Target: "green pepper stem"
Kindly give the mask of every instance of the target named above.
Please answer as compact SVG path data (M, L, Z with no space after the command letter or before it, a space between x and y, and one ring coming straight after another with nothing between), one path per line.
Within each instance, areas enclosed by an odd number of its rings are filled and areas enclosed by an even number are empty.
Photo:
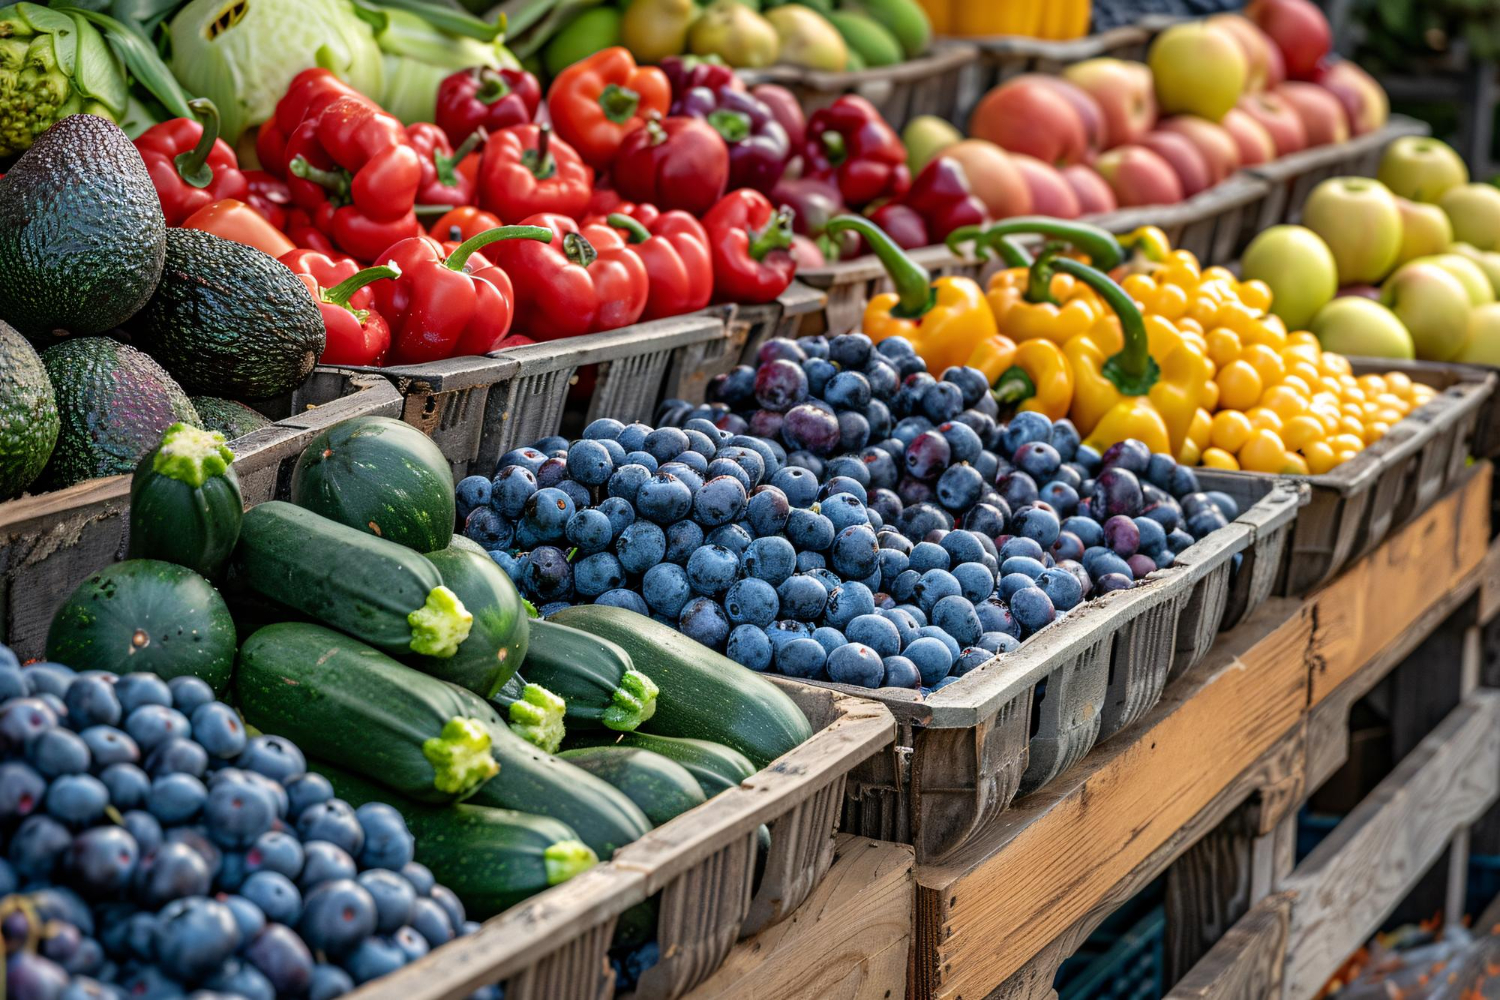
M562 248L566 257L570 263L586 268L597 260L597 251L588 240L579 233L571 232L564 235L562 242Z
M493 104L511 93L511 88L497 71L487 67L481 67L476 71L478 75L480 84L474 95L475 99L484 104L488 105Z
M636 91L611 83L605 87L600 96L598 102L606 118L616 124L624 124L636 114L640 101L640 96Z
M433 158L439 182L446 187L453 187L458 181L456 167L488 137L487 131L482 125L468 135L460 146L448 156L434 148Z
M326 189L333 196L346 196L349 191L350 181L348 175L342 171L326 170L313 166L305 157L298 155L289 162L288 169L293 176L308 181Z
M835 165L841 164L847 155L847 145L842 134L833 130L825 130L819 137L821 143L830 162Z
M1052 263L1056 269L1073 276L1093 289L1118 316L1123 336L1124 348L1105 362L1103 373L1124 395L1144 395L1159 378L1160 368L1149 353L1149 341L1142 314L1126 291L1101 271L1066 257L1059 257Z
M363 269L336 285L323 291L321 297L324 302L348 308L348 302L353 294L375 281L387 278L395 279L401 276L401 269L394 260L385 265L378 265Z
M1064 241L1088 256L1093 267L1106 271L1119 265L1125 258L1126 252L1114 235L1097 226L1077 221L1063 220L1048 217L1022 216L995 223L984 230L982 240L992 244L1002 236L1031 234Z
M658 146L667 141L668 136L658 117L654 116L647 120L645 127L650 147Z
M1004 406L1014 406L1035 395L1036 390L1034 382L1028 374L1018 366L1011 366L997 379L992 389L992 394L996 402Z
M761 261L772 251L789 249L792 245L792 216L789 209L783 208L776 213L763 230L749 230L748 254L756 261Z
M831 234L851 230L861 235L881 262L894 285L898 296L898 302L891 314L899 318L916 319L926 314L933 306L935 299L930 272L906 254L883 229L869 219L854 215L843 215L830 220L825 227L825 232Z
M214 176L213 168L207 162L220 133L220 115L214 103L207 98L197 98L188 102L188 107L193 110L202 127L200 138L192 150L179 154L174 159L174 164L179 175L187 185L200 189L206 188L212 183Z
M707 115L707 121L721 136L728 143L733 144L745 140L751 133L751 121L749 115L743 112L729 109L718 109Z
M612 213L607 218L608 225L616 228L625 230L632 245L644 242L652 236L648 229L637 220L627 215L619 213Z
M500 226L475 235L462 243L451 253L444 263L451 270L462 270L469 257L477 250L487 245L498 241L510 239L532 239L544 242L550 242L554 236L551 230L541 226Z
M1038 259L1031 265L1024 297L1029 303L1059 305L1050 288L1052 278L1056 270L1055 263L1066 248L1065 244L1057 241L1046 245Z
M1008 267L1030 267L1033 262L1032 256L1012 236L1004 234L988 238L984 226L970 225L953 230L944 241L951 253L961 256L960 245L967 242L973 242L973 255L980 260L987 259L992 248Z
M537 180L545 180L551 178L556 172L556 161L550 152L550 139L552 132L550 124L544 123L538 126L538 140L536 148L522 152L521 161L532 173Z

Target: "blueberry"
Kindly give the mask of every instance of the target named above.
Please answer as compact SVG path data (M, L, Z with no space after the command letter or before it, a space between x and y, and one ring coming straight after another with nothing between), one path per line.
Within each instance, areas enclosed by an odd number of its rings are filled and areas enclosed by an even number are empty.
M955 659L948 646L935 637L925 636L915 640L907 646L901 655L914 665L919 673L922 684L931 686L950 673Z
M554 546L547 545L537 547L527 554L522 573L523 588L545 601L568 598L573 592L572 570L562 550Z
M811 621L821 617L828 598L828 592L824 585L815 578L804 573L787 577L776 589L783 613L801 621Z
M730 630L730 623L721 606L711 598L699 596L686 602L678 619L679 630L690 639L715 650L722 650Z
M139 864L135 884L136 897L148 907L159 907L174 899L186 896L202 896L208 892L211 882L211 870L203 855L185 843L167 842L162 844L152 856L143 856Z
M1051 622L1055 616L1055 609L1048 595L1038 587L1032 586L1020 590L1011 596L1009 603L1012 613L1023 629L1028 633L1035 632Z
M279 996L304 994L313 982L314 972L313 956L304 942L290 927L274 923L252 939L244 951L245 960L265 977Z
M1051 444L1044 441L1034 441L1024 444L1016 450L1013 460L1016 467L1030 476L1037 482L1043 482L1050 478L1061 466L1061 458L1058 452Z
M357 871L356 864L348 852L335 844L325 841L311 841L304 844L304 863L302 871L298 877L298 885L305 893L324 882L340 879L352 879Z
M771 664L773 652L770 641L764 629L753 625L745 624L736 627L730 634L726 644L725 653L731 659L745 667L760 672L767 670Z
M154 939L154 948L163 971L182 982L196 982L210 976L240 945L240 932L230 908L217 900L203 899L187 899L163 912L159 917Z
M706 527L723 525L739 517L746 505L748 494L744 484L733 476L719 475L707 481L691 500L694 520Z
M1061 530L1076 535L1086 548L1103 545L1104 541L1103 529L1101 523L1091 518L1073 516L1066 518L1061 525Z
M579 559L574 566L574 582L576 593L585 598L596 597L606 591L621 586L625 579L620 560L609 552L599 552ZM657 535L661 536L660 529L645 522L640 522L627 529L628 533L643 527L653 528ZM664 538L659 536L656 552L658 562L665 546ZM628 551L638 551L633 544ZM625 546L624 535L620 545Z
M942 505L952 511L959 512L965 511L977 503L986 486L982 476L972 465L952 465L940 475L936 484L935 493L938 500Z
M952 420L939 424L936 430L948 442L952 463L975 463L979 458L983 450L983 443L978 433L966 423L960 420Z
M1116 515L1107 519L1103 525L1104 545L1120 556L1127 559L1138 551L1141 539L1140 530L1133 519L1120 515Z
M784 530L791 508L788 499L783 491L773 486L763 486L757 488L747 502L746 515L749 526L756 536L765 537L778 535Z
M689 488L690 493L695 493L702 487L708 464L704 458L695 452L687 452L679 460L663 464L658 470L658 474L672 475Z
M823 552L832 545L836 532L830 519L816 511L804 508L794 508L790 513L786 528L786 536L798 549L806 551Z
M855 617L846 627L845 634L851 644L862 644L874 651L877 656L882 658L899 654L902 647L902 635L895 622L879 614L871 614Z
M1036 481L1022 470L1014 470L1001 475L997 481L996 486L1000 496L1013 511L1021 507L1036 503L1040 496Z
M614 470L614 465L609 453L603 444L595 440L583 439L572 443L567 449L566 472L573 479L588 486L600 486L607 482Z
M565 537L570 544L577 547L585 556L600 552L608 547L614 535L610 521L607 515L596 509L579 510L569 521L565 529Z
M1005 456L1013 456L1025 443L1049 441L1052 433L1052 423L1045 415L1030 411L1021 411L1014 416L1003 432L1001 444Z
M69 725L78 730L97 725L116 726L123 715L123 710L115 694L113 685L101 677L79 677L72 682L64 696L64 703L68 711Z
M1051 568L1044 571L1037 579L1037 584L1048 597L1055 609L1059 611L1066 611L1078 605L1084 599L1081 586L1076 578L1065 569Z
M867 586L857 581L847 581L830 590L824 612L824 620L832 627L843 629L856 618L862 615L873 614L875 610L873 595Z
M1047 567L1041 560L1023 556L1014 556L1006 559L1001 565L1000 570L1002 576L1017 574L1023 575L1033 581L1037 580Z
M795 572L797 554L794 546L785 538L774 534L755 539L743 552L741 561L747 575L767 582L774 586L778 586Z
M1080 436L1072 421L1065 418L1053 423L1047 442L1056 450L1062 461L1071 461L1081 442Z
M246 746L246 736L244 728L237 713L227 705L220 702L211 702L195 709L192 715L193 736L208 754L219 759L231 759L243 752Z
M998 554L1002 562L1007 559L1015 557L1025 557L1041 562L1046 552L1040 544L1033 539L1017 536L1009 539L1000 549Z
M905 471L916 479L928 481L937 479L949 465L951 460L951 448L946 439L935 430L925 430L915 436L906 447L904 462Z
M946 570L933 569L922 573L913 590L912 598L930 619L936 603L944 597L961 595L962 587L954 576Z
M624 424L613 418L604 417L590 422L583 430L582 437L590 440L605 439L616 440L624 429Z
M301 917L302 901L301 894L289 878L275 871L259 871L248 876L240 888L239 894L253 903L263 911L269 921L294 926Z
M513 465L496 474L491 484L490 506L502 516L515 520L522 516L527 502L538 489L537 478L532 470L522 465Z
M177 737L173 737L160 744L147 756L145 770L153 777L171 773L185 773L201 778L207 770L209 757L205 749L198 741Z
M729 549L738 556L742 557L752 541L752 537L748 531L739 524L729 523L715 528L706 535L705 544L720 546Z
M826 569L827 559L821 552L805 551L797 552L796 569L798 573L809 573L816 569L821 570ZM836 581L838 576L830 573Z
M666 547L663 559L668 562L685 565L692 553L704 544L704 532L698 524L691 520L681 520L671 524L665 529Z
M81 774L90 768L91 755L88 745L74 732L61 728L45 730L27 743L25 749L27 759L43 777L55 778L61 775Z
M827 675L835 682L875 689L881 686L885 671L881 656L870 646L857 642L848 642L829 653L826 663Z
M732 550L719 546L705 545L691 554L686 567L689 583L697 593L708 595L720 594L727 590L738 576L739 562Z
M1016 637L1006 632L992 631L987 631L980 636L979 647L993 654L1000 654L1013 651L1021 644Z
M792 639L775 651L775 663L778 671L788 676L809 679L817 678L822 672L827 656L824 646L814 639L809 637Z
M364 832L351 806L342 799L336 798L310 806L297 819L297 833L305 841L325 841L336 845L352 856L357 856L364 846Z
M685 569L673 563L659 563L646 571L641 583L641 592L650 610L674 618L680 614L683 605L693 595Z
M981 561L986 553L985 542L979 535L969 531L959 529L948 532L939 543L948 555L951 565Z
M896 580L909 569L909 557L904 553L896 549L882 547L879 551L878 563L881 575L881 590L889 593Z
M374 931L377 918L375 904L369 892L352 879L337 879L320 884L307 895L297 928L310 948L334 955L348 954Z
M376 932L382 934L392 934L410 921L417 896L411 884L395 871L379 868L363 871L355 881L369 893L375 905L376 913Z
M924 541L918 543L912 550L909 560L909 567L921 574L933 569L948 570L951 565L951 556L940 544Z
M355 983L349 974L337 966L322 964L316 964L307 991L308 1000L332 1000L354 990Z
M849 579L861 579L878 570L880 549L874 531L867 524L846 526L836 537L830 551L830 557L834 570Z
M669 524L684 517L693 505L693 494L686 484L670 474L660 473L647 479L639 488L635 502L636 508L641 515L658 524Z
M872 343L869 337L863 334L854 333L839 335L828 341L828 357L845 369L861 369L866 365L872 354Z
M960 585L962 596L974 604L984 601L995 592L995 575L981 562L966 562L958 565L951 572Z
M1095 581L1107 574L1118 574L1133 580L1133 573L1125 559L1110 549L1097 547L1086 550L1082 563L1084 567Z
M977 641L982 632L977 614L973 603L961 595L943 597L934 606L930 617L933 625L941 629L956 640L961 647L971 645Z
M753 577L736 581L724 596L724 608L731 623L737 625L749 624L764 628L775 620L779 611L779 599L775 588L768 582Z
M305 853L302 843L292 834L278 830L268 829L253 840L245 854L246 876L261 871L274 871L291 878L298 877L304 865Z
M151 780L141 768L129 763L118 763L107 766L98 776L108 790L110 804L121 810L133 809L144 805L150 792Z
M721 449L714 454L714 462L726 462L738 468L743 475L741 481L748 491L763 483L768 473L768 457L755 448L735 444ZM747 437L735 437L736 441L752 441ZM720 474L734 474L725 466L725 472ZM711 472L714 464L710 462Z

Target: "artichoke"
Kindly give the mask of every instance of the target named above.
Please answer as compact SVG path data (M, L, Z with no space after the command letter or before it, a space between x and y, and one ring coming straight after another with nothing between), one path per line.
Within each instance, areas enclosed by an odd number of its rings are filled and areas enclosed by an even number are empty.
M16 155L28 149L35 138L60 119L82 111L117 121L127 112L128 84L124 67L99 31L81 16L24 2L0 7L0 159Z

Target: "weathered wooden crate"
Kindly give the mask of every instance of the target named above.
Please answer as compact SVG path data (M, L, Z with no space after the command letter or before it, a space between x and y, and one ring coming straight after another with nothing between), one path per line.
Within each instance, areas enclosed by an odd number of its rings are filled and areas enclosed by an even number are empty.
M130 476L123 475L81 483L64 490L0 502L0 638L23 658L44 655L47 632L55 610L87 575L126 555ZM400 397L385 380L365 375L348 379L322 405L302 409L232 443L241 490L248 505L286 495L293 465L306 443L323 430L343 420L360 415L399 416Z
M775 678L812 723L814 736L754 776L617 851L614 858L491 919L481 929L356 992L360 1000L459 1000L484 984L503 983L507 1000L606 1000L615 995L615 978L606 955L618 916L643 900L657 898L660 963L644 973L633 996L641 1000L673 1000L705 980L718 968L736 941L785 918L815 889L831 865L845 782L850 770L891 742L895 727L889 710L874 702ZM759 884L755 887L757 829L768 824L772 841Z
M1401 421L1381 440L1325 474L1294 478L1309 484L1311 500L1297 516L1277 592L1287 596L1303 595L1379 544L1394 529L1425 509L1463 474L1496 383L1495 374L1470 366L1353 358L1356 374L1406 371L1412 378L1444 391ZM1239 490L1250 480L1273 478L1264 474L1201 469L1197 473L1205 488Z

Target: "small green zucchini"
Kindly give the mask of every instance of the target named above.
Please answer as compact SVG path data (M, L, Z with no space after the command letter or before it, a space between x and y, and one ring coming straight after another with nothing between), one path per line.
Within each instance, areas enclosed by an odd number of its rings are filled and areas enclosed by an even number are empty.
M706 796L711 798L739 784L756 773L754 765L741 753L728 747L707 740L661 736L642 732L616 733L595 730L572 733L569 737L570 750L585 747L618 746L651 751L678 763L692 775Z
M629 733L650 719L655 712L659 690L650 677L634 668L629 654L617 644L584 631L539 618L531 624L530 643L525 665L527 679L560 696L566 704L565 715L569 728L605 728Z
M620 746L609 746L565 750L559 757L616 787L638 806L654 826L659 826L707 800L695 777L680 764L652 751Z
M473 617L473 624L469 634L452 657L418 656L411 663L423 671L471 690L483 697L492 697L510 679L527 655L530 632L530 621L518 592L507 574L482 550L477 554L450 543L448 548L430 553L427 558L438 571L444 584L454 592Z
M156 559L184 566L211 580L218 579L233 551L240 532L244 506L233 462L234 456L221 434L178 423L169 426L158 446L141 459L132 478L130 494L130 537L128 557Z

